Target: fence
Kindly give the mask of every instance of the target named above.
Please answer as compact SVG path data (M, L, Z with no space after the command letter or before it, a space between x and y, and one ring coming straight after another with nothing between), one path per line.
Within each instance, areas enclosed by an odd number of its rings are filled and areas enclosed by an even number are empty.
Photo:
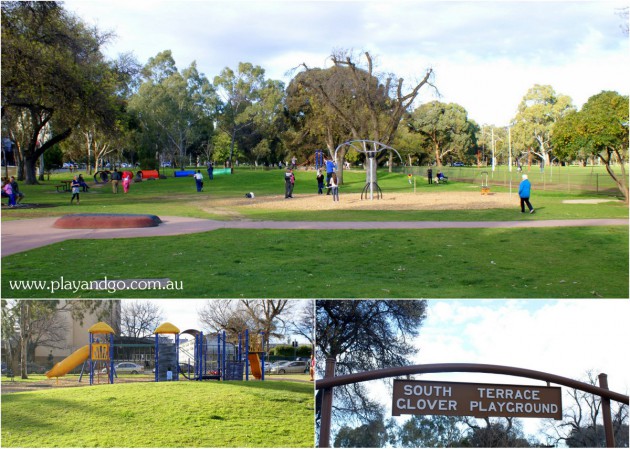
M483 173L487 173L489 185L517 189L523 173L528 174L530 181L536 190L563 191L574 193L590 193L599 195L616 196L620 193L614 181L603 167L555 166L546 167L542 172L539 167L525 168L520 173L515 167L511 172L504 166L495 167L495 171L492 171L492 167L455 167L445 166L439 169L432 166L434 176L440 170L451 180L478 185L482 184ZM395 167L394 171L413 174L417 176L426 178L428 167L411 166L413 167ZM620 166L615 166L615 174L621 175ZM626 165L626 174L629 169Z

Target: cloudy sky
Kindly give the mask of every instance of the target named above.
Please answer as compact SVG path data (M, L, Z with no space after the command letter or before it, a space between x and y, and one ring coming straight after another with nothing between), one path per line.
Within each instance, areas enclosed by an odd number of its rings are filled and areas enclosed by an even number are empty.
M607 374L610 389L627 395L630 389L630 359L624 355L628 346L627 318L630 314L630 300L554 300L451 300L429 301L428 315L415 344L419 348L414 364L445 363L478 363L510 366L535 370L579 380L586 380L588 371ZM426 380L523 385L542 385L540 381L510 376L467 373L429 374L415 377ZM372 382L375 397L385 398L386 410L391 410L391 393L381 384ZM540 424L540 419L522 419L526 434L537 434ZM564 404L569 404L564 387Z
M395 74L410 82L420 79L430 66L435 72L434 81L440 96L427 88L419 101L439 100L458 103L466 108L471 118L481 124L508 125L520 101L533 84L551 84L557 93L569 95L579 108L590 96L611 89L627 96L630 64L628 38L621 29L625 19L618 12L628 3L624 1L406 1L316 1L308 0L226 1L100 0L70 0L64 2L67 9L104 31L112 31L118 36L104 51L111 58L121 53L132 52L142 64L162 50L171 49L179 70L196 61L200 70L211 80L226 66L236 69L239 62L250 62L265 68L267 77L288 82L294 74L293 69L304 63L312 67L330 67L329 55L336 49L367 51L376 58L377 71Z
M205 330L205 327L200 323L198 312L203 309L209 300L181 299L155 299L150 301L160 307L163 313L164 321L169 322L177 327L182 331L190 329ZM304 307L305 300L291 300L295 303L292 310L299 311ZM308 342L303 337L296 335L290 335L291 340L297 340L300 344ZM123 300L123 304L136 301L142 302L146 300L133 300Z

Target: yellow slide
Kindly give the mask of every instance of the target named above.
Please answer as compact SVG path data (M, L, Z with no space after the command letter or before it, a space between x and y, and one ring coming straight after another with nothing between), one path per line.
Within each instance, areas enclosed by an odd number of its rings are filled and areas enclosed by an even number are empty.
M44 374L49 378L58 377L62 377L75 368L87 360L89 356L89 345L85 345L77 350L67 357L61 361L55 364L52 369Z
M249 353L248 356L252 374L253 375L255 379L260 380L262 377L261 365L260 360L259 354L255 353Z

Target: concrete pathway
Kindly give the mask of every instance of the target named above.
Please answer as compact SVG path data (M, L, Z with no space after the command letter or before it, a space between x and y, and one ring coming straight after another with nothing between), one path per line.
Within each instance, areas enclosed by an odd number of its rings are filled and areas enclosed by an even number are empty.
M70 239L101 239L166 236L197 233L221 229L283 229L287 230L302 229L324 230L407 229L504 228L603 226L629 225L628 219L543 220L472 222L419 221L380 222L337 222L255 221L251 220L231 221L220 221L185 217L161 216L163 223L157 227L112 229L60 229L52 226L59 216L24 220L4 221L1 225L1 253L2 257Z

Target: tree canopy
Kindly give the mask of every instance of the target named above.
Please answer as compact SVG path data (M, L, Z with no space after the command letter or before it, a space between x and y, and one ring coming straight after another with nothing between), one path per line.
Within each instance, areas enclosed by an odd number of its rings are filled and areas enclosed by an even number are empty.
M426 314L426 302L422 300L366 300L357 301L345 300L317 300L316 305L316 335L318 370L322 373L325 359L332 358L336 360L336 374L340 375L409 364L411 355L416 351L412 341L418 334ZM363 423L367 423L378 417L381 412L381 406L370 398L364 385L357 383L335 389L334 413L344 420L358 420Z
M110 96L112 92L105 81L111 72L99 49L108 40L110 36L86 25L63 9L58 2L2 2L2 122L18 149L18 178L29 184L36 183L35 165L38 159L45 151L69 137L73 130L88 113L98 115L104 120L112 119Z
M574 159L587 155L593 156L600 159L605 165L607 171L614 181L627 204L629 200L627 177L625 166L627 162L629 139L628 129L629 111L629 98L612 91L604 91L596 95L590 97L579 112L572 111L560 119L554 126L552 140L555 150L555 154L564 159ZM619 169L620 173L615 172L615 166Z

